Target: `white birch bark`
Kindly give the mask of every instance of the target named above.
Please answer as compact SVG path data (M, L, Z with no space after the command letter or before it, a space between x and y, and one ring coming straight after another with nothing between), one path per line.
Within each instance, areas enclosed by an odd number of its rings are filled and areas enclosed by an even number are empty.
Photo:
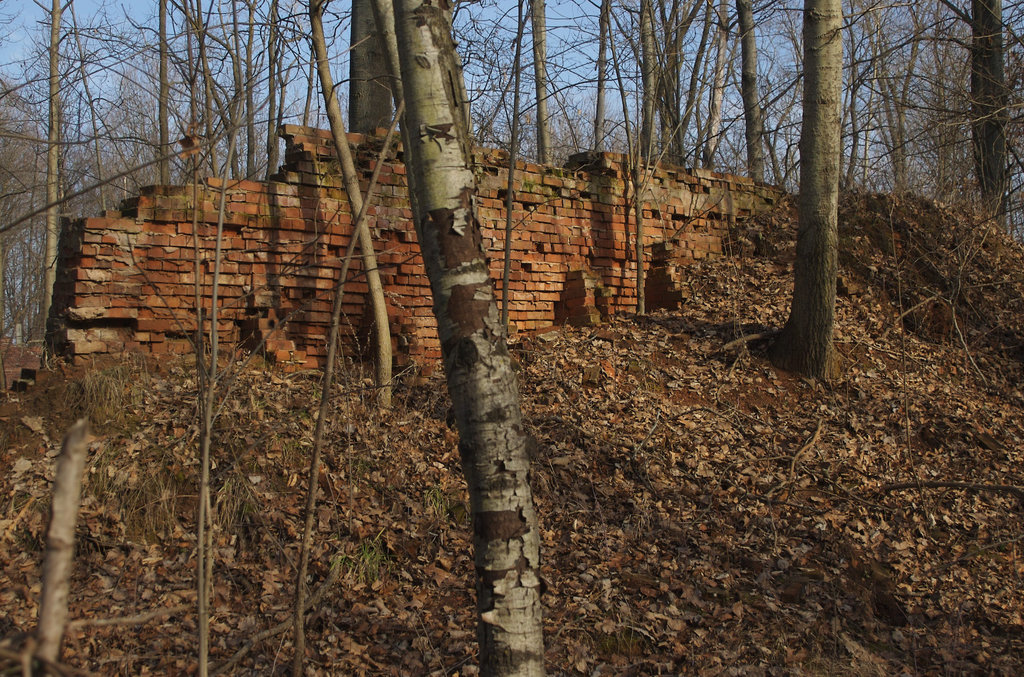
M449 390L460 435L460 450L469 490L473 520L481 675L544 675L539 568L540 542L529 477L529 463L516 383L494 295L476 213L476 190L462 79L451 38L450 15L429 0L395 0L396 23L410 147L406 149L418 196L416 213L422 253L430 281Z

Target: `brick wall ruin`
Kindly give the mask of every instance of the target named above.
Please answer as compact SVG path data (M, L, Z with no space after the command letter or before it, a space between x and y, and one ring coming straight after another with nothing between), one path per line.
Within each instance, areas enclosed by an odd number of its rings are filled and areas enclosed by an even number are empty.
M195 328L197 298L207 318L211 307L218 210L222 193L225 197L218 300L221 345L265 352L269 360L299 368L319 366L324 355L333 288L350 235L352 222L329 132L287 125L280 131L286 142L285 164L270 182L205 180L197 186L155 186L124 202L118 211L65 223L48 335L54 352L75 360L130 351L159 355L189 352ZM562 322L591 323L611 313L634 310L636 301L632 208L624 158L618 154L575 155L564 168L517 163L514 186L510 319L518 331L534 330ZM667 307L679 301L678 285L685 263L726 250L729 223L767 208L781 196L777 189L736 176L665 166L657 168L643 197L648 307ZM383 166L369 215L386 292L398 360L428 362L440 356L430 292L411 219L403 163L393 159ZM503 151L477 150L479 214L491 256L492 277L500 296L508 157ZM358 260L353 263L343 303L347 355L357 354L367 342L366 288ZM381 137L350 135L365 187L382 143Z

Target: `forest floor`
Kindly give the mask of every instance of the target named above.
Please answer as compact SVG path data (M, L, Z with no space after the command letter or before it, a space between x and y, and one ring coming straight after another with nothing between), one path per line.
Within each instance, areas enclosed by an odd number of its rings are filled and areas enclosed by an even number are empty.
M1024 673L1024 255L1018 244L961 214L916 200L863 195L845 197L841 212L841 271L836 333L842 375L829 385L778 371L764 357L767 340L733 340L782 326L788 311L795 229L790 206L736 229L735 256L693 265L681 309L615 319L598 328L563 328L514 340L526 423L533 440L533 478L542 535L547 669L552 675L1018 675ZM193 673L196 665L195 518L197 475L196 378L187 363L152 369L128 363L97 370L56 370L0 408L0 651L13 656L34 627L54 456L65 427L83 413L96 422L80 519L64 663L81 671L127 675ZM376 410L365 374L350 366L338 384L317 511L311 590L333 570L341 574L308 618L308 675L477 675L472 560L464 484L443 379L402 377L391 410ZM249 369L223 395L214 446L215 582L211 653L215 667L248 647L228 674L279 674L291 669L290 631L250 644L258 633L288 619L292 603L306 471L318 395L318 376Z

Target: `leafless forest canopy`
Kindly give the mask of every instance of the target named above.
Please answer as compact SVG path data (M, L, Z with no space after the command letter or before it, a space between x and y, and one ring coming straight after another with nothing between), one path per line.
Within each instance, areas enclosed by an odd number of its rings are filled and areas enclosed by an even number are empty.
M263 179L279 165L276 127L283 122L327 126L310 59L309 20L305 3L246 0L171 0L161 28L159 2L133 8L130 17L117 3L68 3L60 14L58 42L51 43L51 17L38 7L30 18L8 9L0 29L0 256L3 268L0 335L40 339L44 326L48 148L56 148L58 216L88 215L112 208L146 184L189 181L187 161L178 156L181 138L198 140L203 150L200 173ZM455 5L456 42L465 70L476 144L508 148L514 119L519 123L516 142L521 156L558 163L575 152L598 149L625 153L630 142L651 159L745 174L752 172L791 191L797 188L801 113L802 7L795 3L674 0L547 2L542 69L537 67L531 7L486 0ZM988 119L999 122L1006 139L1002 192L1009 228L1020 230L1020 92L1024 82L1023 6L1018 2L973 4L1000 6L1006 96L987 109L972 84L973 5L962 0L901 3L873 0L844 1L841 183L844 188L874 191L908 191L946 203L979 201L981 182L971 132ZM327 4L324 22L342 107L349 106L350 5L338 1ZM762 128L752 138L745 120L743 82L750 83ZM49 54L56 54L56 96L51 96ZM738 10L749 6L752 35ZM744 46L757 47L753 62L744 60ZM538 125L538 99L544 103L544 125ZM57 116L52 134L48 128L52 103ZM748 152L754 143L761 147L758 160ZM517 69L515 41L523 41ZM537 146L544 128L545 148Z

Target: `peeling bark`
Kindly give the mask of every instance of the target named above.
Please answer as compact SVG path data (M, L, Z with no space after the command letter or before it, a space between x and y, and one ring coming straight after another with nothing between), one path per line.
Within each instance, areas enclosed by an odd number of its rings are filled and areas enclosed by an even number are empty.
M431 286L448 387L460 436L460 451L469 491L473 524L481 672L485 675L544 675L539 569L540 542L530 483L529 463L521 418L518 390L489 274L476 212L476 190L462 79L450 33L450 17L446 10L422 0L396 0L395 9L402 79L407 109L405 120L410 139L408 154L409 171L418 195L415 213L423 256Z

